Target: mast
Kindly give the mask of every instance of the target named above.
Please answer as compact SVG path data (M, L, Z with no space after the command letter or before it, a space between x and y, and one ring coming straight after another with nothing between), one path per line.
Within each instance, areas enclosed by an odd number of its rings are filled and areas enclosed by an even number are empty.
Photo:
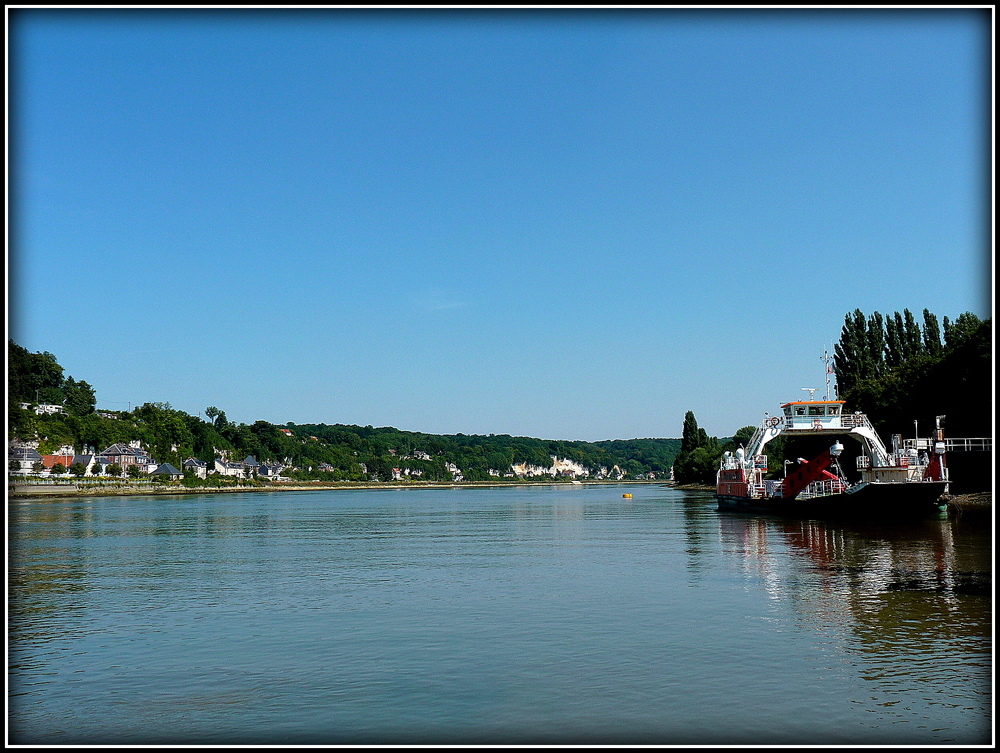
M830 400L831 388L831 376L833 372L830 362L833 358L825 348L821 359L825 364L826 386L825 400Z

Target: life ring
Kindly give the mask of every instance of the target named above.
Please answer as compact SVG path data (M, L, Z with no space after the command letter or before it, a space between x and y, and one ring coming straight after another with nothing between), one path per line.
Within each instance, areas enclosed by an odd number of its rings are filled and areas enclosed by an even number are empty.
M767 420L767 425L770 427L775 427L780 423L781 419L778 417L772 417Z

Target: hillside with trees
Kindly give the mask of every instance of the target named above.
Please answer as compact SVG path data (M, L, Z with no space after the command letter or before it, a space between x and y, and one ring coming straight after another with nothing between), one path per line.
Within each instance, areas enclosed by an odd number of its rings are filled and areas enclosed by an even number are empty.
M91 385L63 376L63 369L51 353L31 353L9 340L9 436L15 440L38 443L39 453L50 454L63 445L100 452L109 445L139 440L155 459L179 467L189 456L211 464L217 456L241 460L251 455L259 462L277 462L287 467L289 478L331 481L388 481L408 470L406 477L423 481L453 481L459 474L464 481L494 481L504 479L514 465L550 469L554 457L577 464L592 475L616 475L629 478L668 477L681 440L656 438L591 442L541 439L503 435L438 435L405 431L394 428L335 424L273 424L261 420L246 424L229 421L225 411L210 405L201 417L175 409L169 403L148 402L130 411L96 411L97 401ZM63 413L37 415L33 407L41 402L63 407Z

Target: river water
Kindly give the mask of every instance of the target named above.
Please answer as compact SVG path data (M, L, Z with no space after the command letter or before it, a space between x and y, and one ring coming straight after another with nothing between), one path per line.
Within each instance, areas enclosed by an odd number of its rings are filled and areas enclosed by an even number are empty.
M709 494L639 484L293 492L14 501L9 502L9 742L25 744L857 744L989 744L992 739L991 520L966 516L887 526L800 522L717 511Z

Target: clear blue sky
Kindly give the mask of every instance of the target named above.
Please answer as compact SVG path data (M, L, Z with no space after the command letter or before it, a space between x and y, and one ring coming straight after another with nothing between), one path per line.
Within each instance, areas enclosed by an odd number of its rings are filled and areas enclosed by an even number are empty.
M155 400L194 414L216 405L234 421L367 424L431 433L506 434L581 440L679 436L688 409L709 434L727 436L810 387L824 389L823 351L837 342L845 314L853 310L991 316L989 11L298 11L21 11L10 14L9 335L28 350L53 352L68 374L94 385L100 406L116 410Z

